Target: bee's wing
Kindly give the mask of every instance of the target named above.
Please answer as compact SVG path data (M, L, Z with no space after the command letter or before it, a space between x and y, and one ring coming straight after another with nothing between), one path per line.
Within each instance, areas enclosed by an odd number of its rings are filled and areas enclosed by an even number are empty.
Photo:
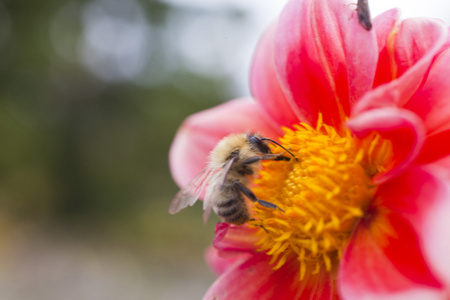
M207 193L203 202L203 211L204 209L203 220L205 224L206 224L209 218L213 207L212 203L211 198Z
M229 159L223 168L223 171L220 177L219 178L218 183L219 181L222 186L224 184L229 173L231 168L235 162L237 158L236 156L235 156L230 159Z
M220 174L218 174L217 182L221 185L225 183L227 176L232 166L236 160L236 157L233 157L226 163ZM213 206L213 202L209 193L207 193L204 200L203 205L204 212L203 217L204 223L206 224L208 220L212 210Z
M192 206L198 199L213 175L217 173L217 169L211 168L207 166L194 178L184 187L178 192L172 201L169 208L169 213L174 214L187 207L188 206Z

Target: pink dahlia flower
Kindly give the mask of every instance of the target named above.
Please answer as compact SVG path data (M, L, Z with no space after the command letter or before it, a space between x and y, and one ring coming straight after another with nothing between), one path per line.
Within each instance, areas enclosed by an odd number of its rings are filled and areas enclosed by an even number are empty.
M257 132L278 141L299 159L288 162L266 162L251 189L260 198L277 205L281 210L253 205L253 220L242 226L218 223L214 243L207 253L207 260L219 276L203 299L450 299L450 42L448 29L440 20L421 18L400 21L398 10L390 10L375 18L372 30L367 31L358 22L354 9L346 0L290 0L276 23L264 34L255 53L251 74L252 99L237 99L189 117L178 131L170 152L170 164L174 179L181 186L186 185L207 163L208 154L223 137L238 132Z

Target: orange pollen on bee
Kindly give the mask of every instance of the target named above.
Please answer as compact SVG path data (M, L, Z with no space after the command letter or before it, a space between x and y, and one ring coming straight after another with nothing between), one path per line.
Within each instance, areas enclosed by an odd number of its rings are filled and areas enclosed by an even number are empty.
M345 246L346 246L356 222L363 217L374 195L376 188L372 183L372 178L388 169L392 159L392 146L390 141L382 139L376 132L361 140L354 138L346 128L340 134L333 127L323 124L320 118L317 127L313 128L306 124L294 125L294 130L284 128L285 134L280 140L282 145L296 156L297 160L293 159L289 162L269 161L264 162L259 178L255 180L253 191L258 198L276 204L282 210L269 208L257 204L253 206L253 220L248 224L262 228L256 233L262 237L258 242L259 250L271 256L272 269L279 269L288 261L295 259L299 262L299 281L307 274L316 274L324 270L330 272L335 271ZM273 152L279 152L279 148L273 147Z

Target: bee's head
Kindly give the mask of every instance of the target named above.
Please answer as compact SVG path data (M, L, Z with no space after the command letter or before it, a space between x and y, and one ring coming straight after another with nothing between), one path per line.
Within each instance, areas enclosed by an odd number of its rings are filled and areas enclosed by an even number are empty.
M272 152L264 140L262 140L262 138L260 135L256 134L249 134L248 139L249 142L254 149L263 154L267 154Z

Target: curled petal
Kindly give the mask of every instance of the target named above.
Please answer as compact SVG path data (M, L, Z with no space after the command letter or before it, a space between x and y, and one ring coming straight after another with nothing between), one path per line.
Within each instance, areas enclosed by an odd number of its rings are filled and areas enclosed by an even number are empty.
M255 102L250 99L237 99L207 110L195 114L186 119L178 131L171 146L169 156L170 169L175 182L180 186L184 186L207 165L209 153L217 144L222 138L232 133L259 132L265 136L275 139L282 134L281 128L273 128L266 114Z
M394 70L397 78L408 72L414 72L415 68L420 69L422 64L425 66L430 63L433 57L441 48L444 44L448 35L448 31L443 22L439 20L426 18L414 18L404 20L401 24L397 35L394 41L394 51L393 55L395 62Z
M321 111L325 123L339 127L344 119L350 112L350 107L372 87L377 61L378 50L374 31L367 31L358 23L358 19L354 15L354 10L346 1L310 0L290 0L280 16L275 39L275 62L282 86L288 99L296 103L297 115L301 116L302 120L314 125Z
M423 119L429 133L437 133L450 129L450 100L450 86L448 83L450 76L450 49L445 49L435 60L432 65L426 81L420 89L413 96L404 107L414 112Z
M359 138L363 138L375 131L383 138L391 141L393 150L393 164L390 170L385 173L377 175L373 181L378 184L383 182L398 175L412 163L419 153L425 138L425 132L421 120L414 114L404 109L388 108L376 109L364 113L355 118L350 119L347 124L351 131Z
M335 290L333 287L333 281L330 274L323 272L315 276L311 276L299 282L298 277L299 266L296 260L285 263L279 270L272 270L272 265L269 264L270 257L263 253L259 253L240 264L235 264L219 277L207 292L203 299L208 300L214 299L217 300L243 300L256 299L261 300L284 299L294 300L305 299L331 300L336 298Z
M390 57L387 46L388 37L393 30L395 25L400 17L400 13L398 9L391 9L374 18L373 21L373 29L376 33L379 56L378 61L376 73L374 81L373 87L376 87L384 83L388 82L392 80L392 75L390 69Z
M262 37L256 50L253 60L250 78L250 84L252 93L255 99L273 120L280 125L289 127L293 124L300 122L292 107L295 103L291 105L288 101L282 90L278 77L276 73L274 55L274 45L275 23L266 32Z
M225 223L217 223L215 230L214 246L218 249L228 251L255 251L258 247L254 245L261 238L255 234L259 230L256 228L251 228L245 225L241 226L236 226Z
M389 37L387 44L389 56L391 61L390 66L392 78L398 78L367 93L357 104L352 112L353 115L357 115L365 111L376 108L385 107L401 107L408 101L421 85L428 73L433 60L436 54L438 54L445 42L448 34L448 30L441 21L432 19L409 19L402 22L397 32L393 32Z

